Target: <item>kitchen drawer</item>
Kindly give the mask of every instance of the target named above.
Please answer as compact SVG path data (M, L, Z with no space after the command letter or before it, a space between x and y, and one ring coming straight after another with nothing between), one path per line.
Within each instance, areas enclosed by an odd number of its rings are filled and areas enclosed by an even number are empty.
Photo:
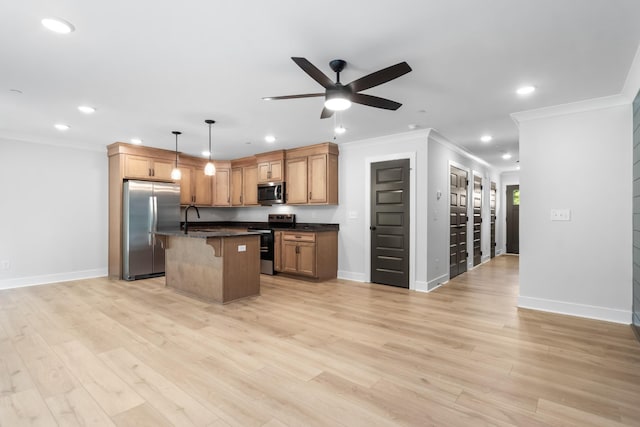
M316 233L302 232L297 233L289 232L283 232L282 239L286 241L310 242L316 242Z

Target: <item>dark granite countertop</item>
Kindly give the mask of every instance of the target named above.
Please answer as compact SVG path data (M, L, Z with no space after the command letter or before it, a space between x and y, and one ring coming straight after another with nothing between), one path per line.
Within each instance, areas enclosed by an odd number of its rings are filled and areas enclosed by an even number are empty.
M249 231L197 231L199 230L190 231L186 234L182 231L175 230L177 231L159 231L154 234L165 236L185 237L194 238L224 237L232 237L252 235L260 235L260 233Z
M317 223L297 223L295 227L291 227L274 225L270 226L268 222L229 221L199 222L195 222L189 221L189 229L204 229L230 227L236 227L262 229L286 230L307 231L314 231L318 232L325 231L339 231L339 224Z

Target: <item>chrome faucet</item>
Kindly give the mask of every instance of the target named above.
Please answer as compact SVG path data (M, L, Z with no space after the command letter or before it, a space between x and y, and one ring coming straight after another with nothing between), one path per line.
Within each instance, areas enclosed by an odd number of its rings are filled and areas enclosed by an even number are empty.
M189 205L185 210L185 217L184 234L187 234L188 232L188 212L190 208L195 208L197 215L198 218L200 218L198 207L194 205Z

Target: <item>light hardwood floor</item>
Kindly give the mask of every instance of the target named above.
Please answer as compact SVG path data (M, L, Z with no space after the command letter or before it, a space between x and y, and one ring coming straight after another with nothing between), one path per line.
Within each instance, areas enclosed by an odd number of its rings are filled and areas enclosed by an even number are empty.
M95 279L0 291L0 426L12 427L24 425L161 426L390 426L394 425L435 426L513 425L590 426L640 425L640 347L629 326L517 309L518 257L502 256L459 277L429 295L395 288L336 280L323 283L300 282L280 277L262 276L262 296L222 306L203 303L163 287L163 278L132 282Z

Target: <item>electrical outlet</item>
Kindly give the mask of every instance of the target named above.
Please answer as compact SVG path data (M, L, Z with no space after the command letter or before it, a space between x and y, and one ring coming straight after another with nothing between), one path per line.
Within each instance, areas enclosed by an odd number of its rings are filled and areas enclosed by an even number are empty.
M551 212L550 217L551 221L570 221L571 219L571 213L570 209L552 209Z
M238 252L246 252L246 245L238 245Z
M1 261L0 262L0 271L6 271L10 269L10 261L8 260L3 260Z

